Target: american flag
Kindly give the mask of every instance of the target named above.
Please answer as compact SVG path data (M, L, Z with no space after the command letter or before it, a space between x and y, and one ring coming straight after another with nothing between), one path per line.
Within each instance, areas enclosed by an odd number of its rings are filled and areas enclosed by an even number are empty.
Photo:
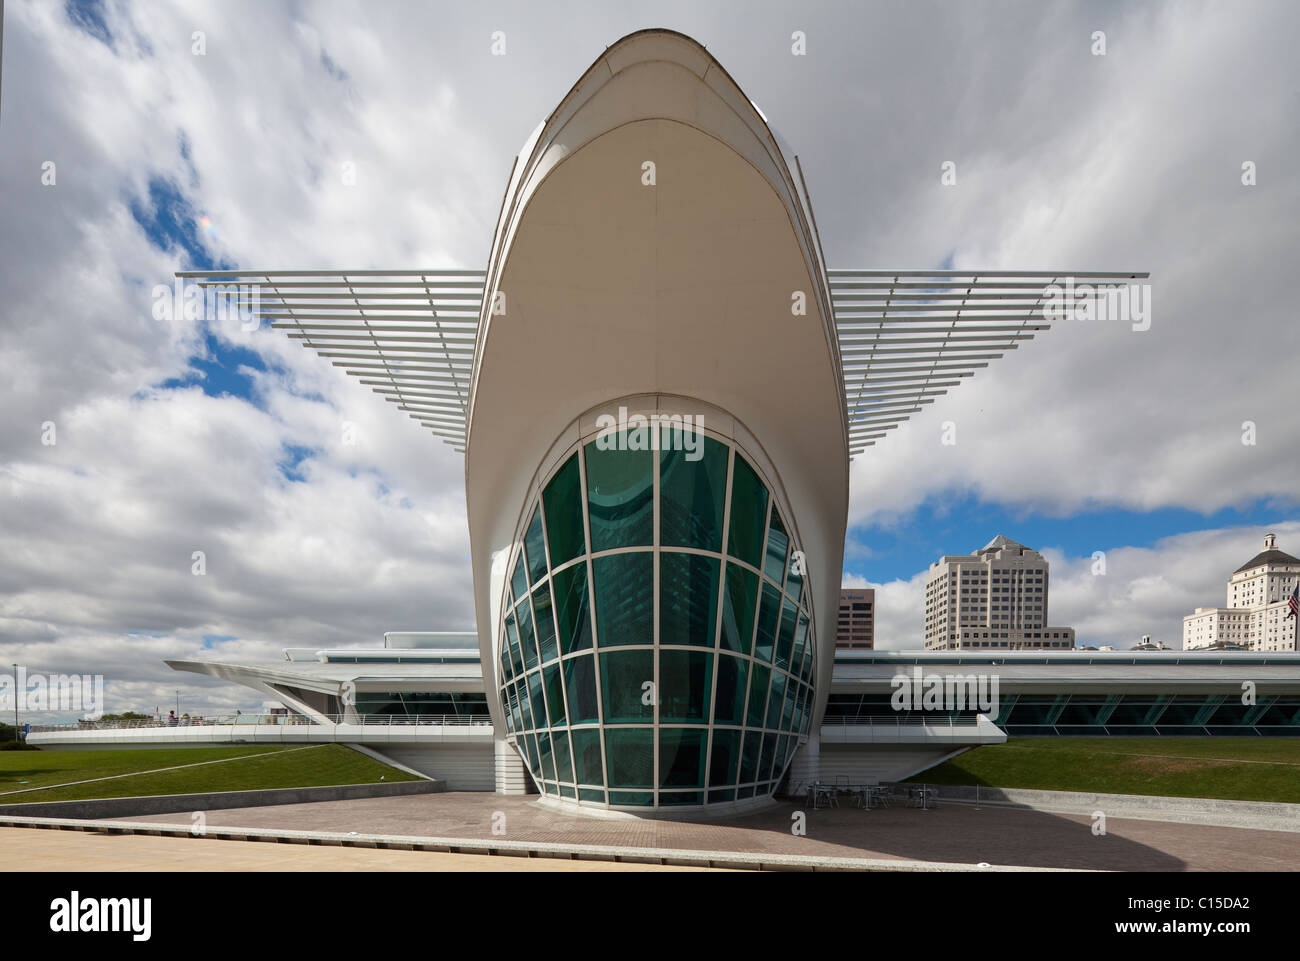
M1289 617L1296 617L1300 623L1300 580L1298 580L1295 588L1288 602Z

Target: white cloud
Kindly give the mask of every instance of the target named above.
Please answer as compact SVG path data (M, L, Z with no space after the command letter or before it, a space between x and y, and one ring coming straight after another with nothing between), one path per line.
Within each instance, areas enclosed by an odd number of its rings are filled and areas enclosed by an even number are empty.
M1205 511L1281 495L1295 504L1294 470L1300 430L1293 404L1280 403L1300 349L1300 330L1290 319L1286 278L1296 250L1293 225L1300 213L1300 182L1288 174L1300 149L1300 127L1278 121L1282 102L1272 86L1287 57L1284 37L1299 23L1296 8L1273 5L1187 7L1178 4L1109 9L1055 8L1013 69L985 60L1026 37L991 37L1008 25L971 5L962 9L975 33L956 70L978 63L958 97L937 89L933 74L914 70L919 85L898 108L906 133L873 145L891 163L906 153L917 170L881 185L896 188L885 214L831 262L920 266L955 252L956 266L1150 270L1154 318L1149 332L1134 332L1127 323L1065 322L990 366L857 460L853 473L853 521L872 522L910 511L929 496L972 489L988 500L1060 515L1093 504L1143 510L1176 506ZM1254 188L1241 185L1241 162L1252 159L1273 173ZM1108 30L1109 55L1089 56L1089 31L1102 25ZM939 162L952 156L958 163L958 186L939 186ZM940 444L941 422L957 423L957 446ZM1258 426L1258 444L1242 445L1242 422ZM949 37L941 25L934 55L946 53Z

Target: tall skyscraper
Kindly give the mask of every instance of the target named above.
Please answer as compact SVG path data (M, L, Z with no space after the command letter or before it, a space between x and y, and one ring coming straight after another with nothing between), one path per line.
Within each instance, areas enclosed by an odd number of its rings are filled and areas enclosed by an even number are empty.
M987 546L971 555L945 556L931 566L926 588L925 623L925 647L932 650L1000 648L1010 650L1047 649L1073 649L1076 637L1073 628L1048 626L1049 564L1040 554L999 534Z

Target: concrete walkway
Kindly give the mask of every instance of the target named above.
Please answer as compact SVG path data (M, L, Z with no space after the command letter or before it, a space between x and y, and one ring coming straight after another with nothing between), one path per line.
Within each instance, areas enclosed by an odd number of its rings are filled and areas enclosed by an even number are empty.
M1091 817L1014 808L995 808L948 804L930 811L899 807L864 811L853 807L804 811L806 835L792 834L797 805L783 804L761 814L720 822L582 819L549 810L532 798L465 792L367 799L205 812L208 828L231 827L465 839L477 842L535 842L560 845L606 845L625 851L640 849L727 852L819 858L845 858L1071 869L1161 871L1206 870L1290 871L1300 869L1300 834L1109 817L1105 836L1093 835ZM188 814L146 816L127 820L190 825ZM493 824L504 825L504 834L493 833Z

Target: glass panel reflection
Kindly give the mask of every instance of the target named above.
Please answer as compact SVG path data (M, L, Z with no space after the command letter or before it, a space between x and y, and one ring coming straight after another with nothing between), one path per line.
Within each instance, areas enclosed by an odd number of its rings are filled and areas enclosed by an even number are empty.
M648 546L653 543L653 452L621 449L601 449L603 445L599 441L585 445L588 505L593 553L621 547ZM610 439L623 442L617 447L626 448L626 432Z
M602 647L625 645L646 645L654 643L654 597L653 554L649 552L633 552L593 558L597 623L597 643Z
M659 606L660 610L659 641L660 645L689 645L714 647L718 596L719 559L699 555L662 551L659 555L660 571Z
M664 429L665 442L661 446L660 542L662 546L682 546L717 552L721 550L728 452L726 446L710 438L698 437L694 442L703 444L702 448L683 450L680 444L673 444L669 438L682 433Z

